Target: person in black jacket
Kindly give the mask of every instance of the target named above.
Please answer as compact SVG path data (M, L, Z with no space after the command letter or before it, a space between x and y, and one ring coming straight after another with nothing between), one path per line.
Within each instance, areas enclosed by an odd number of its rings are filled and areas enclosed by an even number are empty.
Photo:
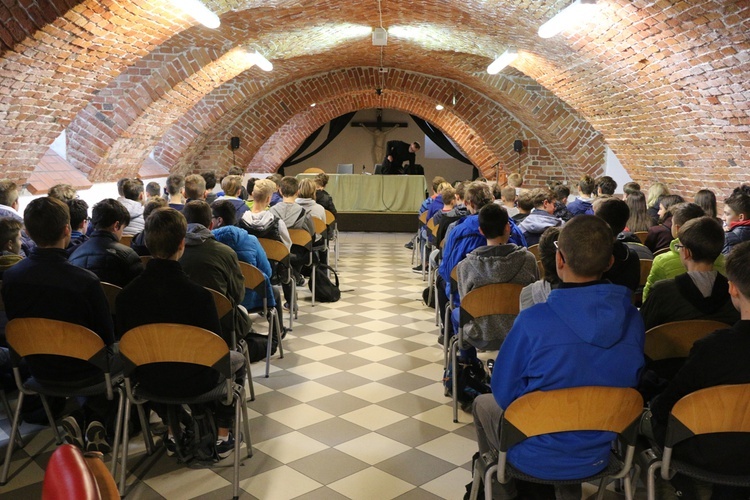
M329 180L328 174L320 173L316 175L314 180L317 189L315 198L316 202L334 215L334 217L337 217L337 212L331 196L325 189Z
M95 229L88 241L81 244L71 255L69 259L70 263L94 272L100 280L123 287L144 270L139 256L133 249L119 243L123 231L130 221L130 217L125 207L119 202L113 199L105 199L94 205L92 221Z
M382 175L390 175L403 174L404 172L402 165L405 161L409 161L409 170L413 169L415 162L415 153L421 149L420 144L416 141L410 144L402 141L395 140L387 142L386 152L386 156L383 162L382 171Z
M638 288L640 281L640 259L636 252L617 239L616 235L623 231L629 217L629 208L625 202L616 198L607 198L602 201L594 203L595 215L603 219L607 222L615 236L613 249L614 263L601 277L608 280L614 284L626 286L633 292Z

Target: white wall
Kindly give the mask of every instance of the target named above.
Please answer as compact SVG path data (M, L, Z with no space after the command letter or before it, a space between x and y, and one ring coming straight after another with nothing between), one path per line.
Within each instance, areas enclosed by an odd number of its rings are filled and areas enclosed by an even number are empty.
M633 180L623 166L612 150L607 145L606 150L605 175L612 177L617 183L616 193L621 194L623 193L623 185Z

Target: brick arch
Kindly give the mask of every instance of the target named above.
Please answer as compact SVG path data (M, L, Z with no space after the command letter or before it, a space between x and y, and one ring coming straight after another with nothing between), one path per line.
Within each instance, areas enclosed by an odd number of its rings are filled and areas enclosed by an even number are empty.
M401 107L421 116L427 116L437 102L450 103L455 92L457 98L456 113L462 123L475 129L492 147L492 160L485 154L474 155L465 149L479 167L484 168L498 161L518 166L518 158L511 147L514 139L526 140L529 154L523 157L525 168L536 170L549 169L549 173L539 174L546 178L578 175L579 170L595 173L602 167L604 150L602 138L582 120L552 96L535 97L522 85L505 82L503 92L508 92L506 99L520 99L537 114L548 114L549 103L542 106L540 102L553 99L556 119L565 119L568 124L581 124L575 131L565 136L555 137L552 147L543 138L490 98L457 82L413 72L391 70L383 87L412 97L423 104ZM166 163L165 159L182 158L172 166L178 171L191 171L198 164L212 164L215 170L231 164L231 152L226 151L229 137L237 135L243 138L241 150L236 152L241 163L246 165L267 139L299 113L305 112L310 102L325 102L337 96L355 92L366 97L379 85L379 75L376 68L348 68L300 79L261 97L253 96L239 103L232 110L220 109L224 116L212 121L204 120L209 114L203 102L171 129L157 149L156 158ZM446 128L447 132L464 148L459 131ZM553 136L558 126L556 120L546 120L546 124L555 125L544 133ZM212 135L200 134L195 128L213 131ZM273 168L283 162L283 157ZM529 101L537 106L528 106ZM502 97L506 94L495 92Z

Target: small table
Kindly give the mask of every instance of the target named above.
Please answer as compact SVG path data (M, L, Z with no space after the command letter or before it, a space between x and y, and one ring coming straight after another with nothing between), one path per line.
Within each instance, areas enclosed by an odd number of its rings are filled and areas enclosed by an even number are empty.
M332 197L338 212L417 212L425 198L427 184L423 175L386 175L329 174L329 181L325 189ZM316 174L299 174L295 177L301 180L306 178L313 179Z

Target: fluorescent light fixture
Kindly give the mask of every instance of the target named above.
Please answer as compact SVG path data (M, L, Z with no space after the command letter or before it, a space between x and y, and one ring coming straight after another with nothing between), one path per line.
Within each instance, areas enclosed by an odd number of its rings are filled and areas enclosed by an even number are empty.
M316 105L316 103L312 103L311 102L310 107L315 107Z
M495 75L512 62L518 57L518 53L516 49L512 48L508 48L505 52L489 65L487 69L487 73L491 75Z
M596 0L576 0L541 26L538 30L538 35L542 38L551 38L567 28L571 28L581 21L586 20L591 9L595 8Z
M247 52L248 59L254 64L258 66L262 70L268 72L273 69L273 64L261 54L257 50L253 53Z
M442 111L444 108L445 107L441 104L437 104L435 108L438 111Z
M218 28L220 25L220 20L217 15L206 7L202 1L198 0L170 0L173 5L192 17L198 22L209 28L214 29Z

